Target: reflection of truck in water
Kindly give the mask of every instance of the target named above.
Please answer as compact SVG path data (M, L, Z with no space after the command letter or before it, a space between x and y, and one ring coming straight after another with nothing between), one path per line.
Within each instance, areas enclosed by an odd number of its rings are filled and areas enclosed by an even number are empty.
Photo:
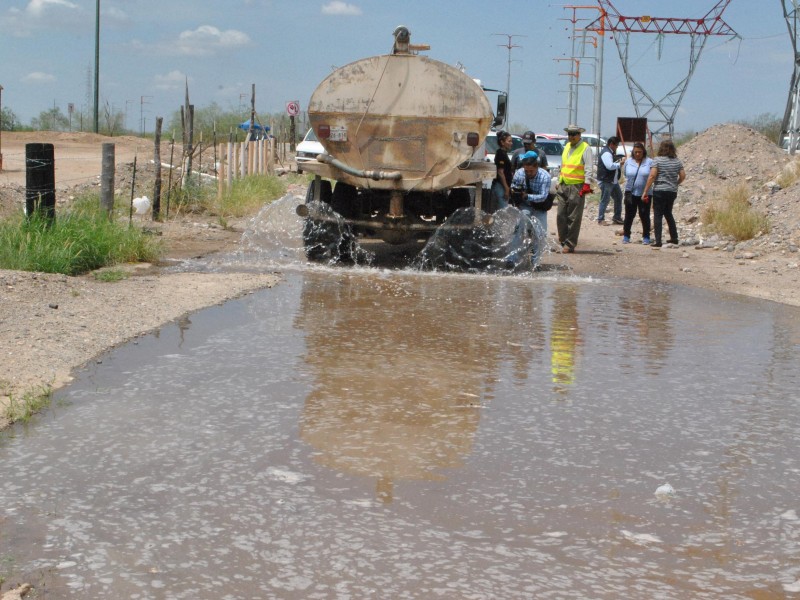
M332 72L313 92L308 107L310 123L325 150L316 160L304 162L303 169L316 175L298 212L305 219L304 239L309 258L325 258L325 243L319 243L318 235L335 226L345 237L376 238L395 245L429 237L456 209L474 206L481 209L482 181L493 178L495 167L476 152L492 126L504 121L505 94L498 96L498 117L494 116L491 105L480 85L459 69L418 54L405 27L395 29L393 53L359 60Z

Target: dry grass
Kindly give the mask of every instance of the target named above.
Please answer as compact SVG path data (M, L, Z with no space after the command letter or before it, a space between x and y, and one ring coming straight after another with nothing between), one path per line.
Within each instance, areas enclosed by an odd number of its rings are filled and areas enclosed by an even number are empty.
M776 179L776 182L784 189L789 187L800 179L800 159L796 159L786 165L785 165Z
M702 217L708 231L732 238L738 241L748 240L758 235L769 231L769 222L766 216L754 210L749 203L750 189L745 185L739 185L726 188L721 197L712 202L705 208Z

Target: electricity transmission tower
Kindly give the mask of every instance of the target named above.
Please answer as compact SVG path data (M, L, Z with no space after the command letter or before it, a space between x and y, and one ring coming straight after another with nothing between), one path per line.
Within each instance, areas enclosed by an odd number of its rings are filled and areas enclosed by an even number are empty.
M674 119L708 37L712 35L736 37L736 32L722 20L722 13L732 0L721 0L701 19L668 18L645 16L634 17L621 15L609 0L598 0L601 10L601 16L586 29L599 32L605 30L613 33L636 113L638 118L648 118L648 126L654 135L668 133L671 137L674 133ZM662 36L668 34L682 34L690 36L691 47L688 74L660 99L653 98L632 75L629 64L629 43L631 33L648 33Z
M791 79L789 95L782 125L781 136L779 143L783 140L784 136L788 137L788 147L790 154L794 154L800 138L800 54L798 50L798 0L782 0L784 16L786 20L794 52L794 67Z

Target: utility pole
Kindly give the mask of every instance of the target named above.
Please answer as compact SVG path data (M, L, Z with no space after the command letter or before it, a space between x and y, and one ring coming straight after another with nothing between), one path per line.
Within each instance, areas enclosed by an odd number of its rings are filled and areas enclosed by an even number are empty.
M96 16L95 39L95 58L94 81L94 111L93 115L94 125L94 133L99 133L99 51L100 29L100 0L96 0Z
M125 103L125 122L124 127L127 132L128 129L128 106L134 102L136 102L132 100L126 100Z
M145 99L152 99L152 96L146 96L144 95L140 97L140 122L141 136L144 136L145 130L145 123L143 113L143 107L145 103Z
M573 11L572 18L568 19L572 25L572 58L566 60L572 60L575 64L575 72L563 74L570 75L572 80L568 90L568 123L578 123L578 93L580 85L593 88L593 104L591 132L599 136L601 135L602 79L603 75L603 41L604 30L598 34L596 39L587 41L587 31L595 31L594 29L578 28L577 9L601 10L601 28L603 24L603 11L596 6L576 6L568 5L563 8ZM581 61L594 60L594 83L580 84L580 69ZM588 56L586 50L589 42L595 49L594 57ZM582 33L582 40L578 42L578 33ZM576 47L579 42L581 46L579 54Z
M506 113L506 127L511 123L510 116L510 92L511 70L511 62L512 64L511 53L513 48L521 48L523 47L512 43L513 37L529 37L525 35L517 34L494 33L493 36L503 36L507 37L507 44L498 44L498 46L507 48L508 52L507 77L507 81L506 92L507 96Z
M789 95L782 124L781 133L778 143L782 144L784 136L788 138L788 150L790 154L794 155L800 142L800 62L798 21L798 0L782 0L783 6L783 11L791 39L794 55L794 65L790 85Z

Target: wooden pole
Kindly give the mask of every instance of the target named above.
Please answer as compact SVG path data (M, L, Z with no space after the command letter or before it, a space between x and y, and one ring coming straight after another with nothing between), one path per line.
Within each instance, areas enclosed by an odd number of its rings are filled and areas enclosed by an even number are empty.
M107 213L110 218L112 216L114 201L115 160L115 143L102 143L101 189L100 202L101 206Z
M155 123L154 148L155 177L153 197L152 220L156 221L160 220L161 198L162 179L161 156L160 148L161 140L161 133L163 118L157 117Z
M170 163L169 163L168 186L167 190L166 213L166 219L169 215L170 202L172 179L172 175L174 167L173 163L174 155L174 144L175 146L174 133L171 140Z
M134 157L132 178L130 199L129 214L129 226L132 225L133 206L133 202L135 194L136 166L137 168L137 156L136 153Z
M224 157L219 160L219 164L217 167L217 162L215 159L215 169L217 177L218 193L217 197L219 201L222 199L224 192L225 170L225 162ZM215 155L216 157L217 149L215 144ZM222 155L222 149L220 149L220 155Z

